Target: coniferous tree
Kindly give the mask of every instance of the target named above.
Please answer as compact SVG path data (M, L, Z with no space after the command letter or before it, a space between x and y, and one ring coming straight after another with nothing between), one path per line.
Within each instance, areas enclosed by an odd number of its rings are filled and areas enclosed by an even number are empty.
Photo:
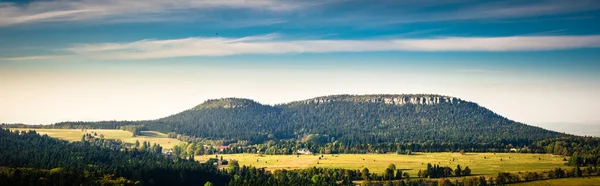
M462 175L462 171L460 165L457 165L457 167L454 171L454 175L457 176L461 176Z
M402 170L401 169L397 169L395 175L395 179L397 180L401 180L403 175L402 172Z

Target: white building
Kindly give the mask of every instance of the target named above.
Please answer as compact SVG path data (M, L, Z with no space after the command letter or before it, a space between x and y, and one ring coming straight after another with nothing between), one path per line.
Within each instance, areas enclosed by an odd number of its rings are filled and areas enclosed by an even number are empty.
M305 148L300 148L302 149L298 149L297 152L299 154L312 154L314 153L310 150Z

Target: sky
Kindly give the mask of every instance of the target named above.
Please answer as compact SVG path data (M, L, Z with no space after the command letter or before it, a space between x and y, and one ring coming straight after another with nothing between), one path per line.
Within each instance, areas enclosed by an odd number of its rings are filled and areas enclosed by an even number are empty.
M99 0L1 0L0 8L0 123L49 124L62 121L133 120L155 119L177 113L210 99L229 97L248 98L264 104L275 104L333 94L399 94L422 93L448 95L475 102L507 118L537 126L560 123L600 125L600 21L600 0L510 0L500 1L478 0L320 0L291 1L287 0Z

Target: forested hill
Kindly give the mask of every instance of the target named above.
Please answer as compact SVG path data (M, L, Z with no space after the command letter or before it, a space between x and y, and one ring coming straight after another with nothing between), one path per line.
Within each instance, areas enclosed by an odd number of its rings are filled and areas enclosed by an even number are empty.
M520 123L510 120L474 103L448 96L432 95L365 95L361 96L341 95L321 97L278 106L283 110L288 117L288 123L297 129L309 129L311 133L328 134L342 141L355 141L359 138L359 143L366 143L371 144L379 142L437 142L476 143L485 142L489 143L502 142L506 144L521 144L536 140L564 136L563 134Z
M188 136L219 140L247 140L253 143L263 143L270 140L290 139L300 141L310 141L318 143L330 143L337 142L347 145L389 143L426 143L430 142L441 143L497 143L517 145L527 145L539 140L567 136L567 135L512 121L474 103L448 96L419 94L418 95L343 95L327 96L271 106L258 103L249 99L230 98L210 100L186 111L156 120L135 122L73 123L59 123L56 127L67 126L75 128L82 124L96 128L117 128L121 125L143 124L144 130L155 130L167 133L172 132Z
M179 134L212 139L230 139L247 140L255 142L262 142L267 139L270 134L275 135L270 138L286 139L295 136L287 130L290 128L285 128L286 117L282 115L281 108L274 107L260 104L251 100L232 98L227 99L209 100L193 108L171 116L152 121L147 122L146 126L154 129L161 128L162 132L174 131ZM166 130L160 127L168 126Z

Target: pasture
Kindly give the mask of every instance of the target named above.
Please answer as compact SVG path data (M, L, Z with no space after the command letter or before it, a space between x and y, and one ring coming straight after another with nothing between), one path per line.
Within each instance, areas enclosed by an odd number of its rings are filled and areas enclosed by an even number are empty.
M600 177L586 177L582 178L569 178L555 179L538 181L528 182L519 183L515 184L511 184L511 186L554 186L575 185L596 186L600 186Z
M489 175L501 172L538 171L547 170L559 167L566 167L563 160L564 156L560 156L545 154L492 153L468 153L464 155L457 153L418 153L414 155L380 154L353 154L325 155L320 159L321 155L270 155L248 154L222 154L223 158L229 160L235 159L239 161L240 165L250 165L261 168L263 167L268 170L285 169L297 169L313 167L313 166L320 167L353 169L352 170L367 168L372 172L382 174L387 167L391 163L395 164L397 168L409 173L412 177L416 177L419 169L426 169L427 163L438 164L441 166L448 166L454 169L459 163L463 169L466 165L471 169L473 175ZM216 155L206 155L204 156L196 156L196 159L202 162Z
M41 135L47 134L48 136L65 140L70 141L80 141L82 136L86 133L94 134L95 132L99 137L102 133L106 139L119 139L128 144L135 144L136 140L140 142L149 141L152 145L153 143L160 144L163 148L163 152L182 142L176 139L168 138L166 134L161 133L153 131L141 131L141 135L133 137L131 132L127 131L110 129L87 129L82 131L81 129L45 129L23 128L11 128L10 131L19 130L34 130Z

